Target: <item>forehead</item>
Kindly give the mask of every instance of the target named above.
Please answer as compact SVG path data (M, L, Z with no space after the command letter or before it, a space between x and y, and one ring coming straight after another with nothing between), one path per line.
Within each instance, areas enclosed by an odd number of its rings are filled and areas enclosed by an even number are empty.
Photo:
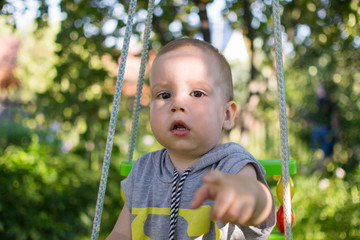
M189 69L194 68L203 68L203 71L213 75L214 71L217 67L216 61L214 59L207 51L194 46L181 46L161 54L156 57L153 63L151 71L150 80L155 70L164 69L175 65L180 67Z
M150 87L158 86L163 84L167 84L174 81L183 83L187 82L192 85L198 83L206 83L208 87L214 88L215 91L221 95L227 95L227 84L221 76L221 69L215 57L205 50L192 46L182 46L157 56L153 63L150 75Z
M180 46L176 48L174 48L156 57L155 62L159 59L170 58L176 59L177 58L181 58L185 56L192 57L196 57L200 59L206 60L206 64L210 64L214 61L212 56L211 55L207 50L191 45L186 45L184 46Z

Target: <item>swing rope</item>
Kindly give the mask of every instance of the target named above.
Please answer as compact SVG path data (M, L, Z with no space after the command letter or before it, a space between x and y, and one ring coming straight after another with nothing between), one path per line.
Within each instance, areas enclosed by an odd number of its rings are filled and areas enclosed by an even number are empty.
M284 71L283 67L282 48L282 37L280 17L280 13L279 0L273 0L272 6L273 16L274 33L275 41L275 54L276 70L278 90L278 96L279 116L280 124L281 146L282 177L283 183L283 201L284 205L285 225L285 239L287 240L292 239L291 218L291 201L290 192L289 159L288 133L287 124L286 101L285 92Z
M120 61L112 108L112 112L110 120L105 152L100 183L99 187L92 232L91 239L96 240L99 236L102 212L110 163L114 136L118 112L124 75L126 62L132 30L133 22L137 1L135 0L131 0L129 9L128 18ZM146 22L146 30L144 34L144 41L141 62L141 66L139 72L139 78L137 87L136 100L133 109L134 109L132 119L133 119L129 147L128 161L131 161L134 149L136 138L136 134L138 122L140 106L140 102L147 58L148 54L149 39L150 37L153 13L154 5L154 0L150 0L148 7L148 14Z
M98 238L100 230L101 219L106 188L107 181L110 163L111 159L111 155L115 130L121 94L124 73L130 40L132 32L132 24L134 16L136 5L136 0L131 0L130 5L127 24L126 28L124 41L122 50L121 57L115 90L109 126L104 157L101 177L99 187L96 206L92 232L91 239L94 240Z
M282 173L283 180L285 223L285 240L292 239L291 226L291 206L290 191L289 168L289 153L287 129L287 119L286 108L285 89L282 54L280 13L279 0L273 0L273 8L272 6L273 16L275 41L276 69L278 84L279 115L280 123L281 145ZM124 40L117 79L112 107L112 112L110 120L105 152L96 206L91 239L96 240L99 236L102 212L110 163L114 136L120 100L126 62L132 29L137 0L131 0L129 10ZM132 117L132 126L129 144L129 148L127 162L132 161L135 146L140 107L140 102L141 98L148 52L154 6L154 0L150 0L148 4L148 12L145 29L142 55L136 94Z
M132 118L132 126L131 133L129 141L129 147L127 159L127 162L131 162L133 158L133 154L135 147L139 117L140 109L141 108L140 101L141 99L145 73L147 60L148 56L149 42L150 37L152 28L152 23L154 7L154 0L149 0L148 7L148 12L146 21L146 25L144 35L144 40L140 68L139 72L139 76L137 84L136 100L133 107Z

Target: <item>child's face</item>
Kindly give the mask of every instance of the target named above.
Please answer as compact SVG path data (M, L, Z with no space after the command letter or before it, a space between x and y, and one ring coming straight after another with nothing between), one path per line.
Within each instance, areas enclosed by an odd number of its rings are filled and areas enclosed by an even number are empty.
M199 157L218 145L222 143L222 130L230 128L233 120L232 115L229 120L229 103L225 96L224 84L217 79L219 68L211 57L198 48L190 46L191 47L181 47L159 56L153 65L150 78L151 96L151 105L150 118L152 130L158 142L168 149L169 153L179 153Z

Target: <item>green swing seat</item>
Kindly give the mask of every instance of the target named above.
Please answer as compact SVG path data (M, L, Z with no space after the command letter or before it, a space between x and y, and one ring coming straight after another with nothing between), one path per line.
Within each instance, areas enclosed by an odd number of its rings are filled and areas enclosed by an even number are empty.
M282 172L281 159L271 159L269 160L259 160L260 164L263 166L266 171L266 176L282 175ZM133 160L132 162L123 161L120 165L120 175L124 177L127 177L130 172L131 169L133 164ZM283 240L285 239L285 235L279 232L278 230L274 229L269 238L269 240ZM296 161L292 159L289 159L289 174L291 175L296 174Z

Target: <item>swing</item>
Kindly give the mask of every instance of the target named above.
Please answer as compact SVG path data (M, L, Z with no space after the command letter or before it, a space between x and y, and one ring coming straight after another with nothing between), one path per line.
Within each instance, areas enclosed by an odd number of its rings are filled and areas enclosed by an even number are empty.
M285 89L282 53L280 14L279 0L273 0L272 8L275 40L276 68L278 87L279 115L280 123L281 147L281 160L259 160L265 169L267 175L282 175L278 179L278 186L277 193L279 201L284 203L278 210L278 218L284 218L284 223L285 240L292 239L291 190L293 190L293 184L291 187L291 179L289 175L296 173L296 163L293 159L289 160L289 154L286 111ZM136 5L136 0L130 0L128 19L126 29L117 78L107 138L102 170L100 181L91 237L92 240L97 239L100 231L101 218L105 194L115 129L118 112L126 62ZM144 79L145 67L147 60L152 21L154 6L154 0L149 0L148 7L148 12L143 42L143 47L139 72L139 77L132 116L132 127L129 142L129 148L127 157L127 161L122 162L120 168L120 175L127 176L131 169L133 154L135 146L140 107L140 101ZM272 233L269 239L284 239L284 235L277 233Z

